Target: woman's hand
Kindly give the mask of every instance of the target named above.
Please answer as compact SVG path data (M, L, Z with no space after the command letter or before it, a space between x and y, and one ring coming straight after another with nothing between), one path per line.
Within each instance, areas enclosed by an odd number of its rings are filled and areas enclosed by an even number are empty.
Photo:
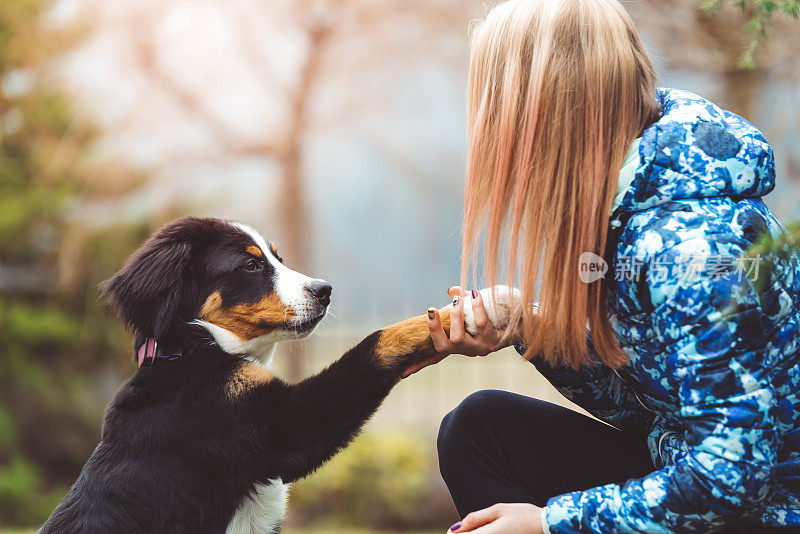
M471 513L460 522L449 528L448 533L502 534L542 534L541 515L542 509L534 505L525 503L515 504L498 504L482 510Z
M484 356L506 346L509 342L503 343L502 332L495 329L487 314L481 293L475 290L471 291L474 321L477 332L474 336L466 332L465 328L463 308L464 298L468 295L460 286L453 286L447 292L454 303L450 314L450 336L443 330L438 309L428 308L428 325L432 341L437 352L434 357L409 367L403 375L403 379L429 365L437 363L449 355L454 353L470 356Z
M460 286L453 286L447 291L453 302L453 306L450 316L450 334L449 338L442 327L438 311L434 308L429 309L428 327L436 350L443 357L450 354L461 354L469 356L484 356L501 348L502 332L495 329L488 316L481 293L475 290L471 292L474 321L477 332L474 336L466 332L463 312L464 298L468 295ZM434 312L432 318L430 312Z

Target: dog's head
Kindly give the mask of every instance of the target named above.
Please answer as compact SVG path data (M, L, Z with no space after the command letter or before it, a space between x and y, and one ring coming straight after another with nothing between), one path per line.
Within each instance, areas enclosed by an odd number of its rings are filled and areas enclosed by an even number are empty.
M324 316L330 302L331 286L323 281L307 277L285 266L274 245L268 244L258 232L243 224L216 219L186 217L168 224L152 236L131 256L122 270L104 283L102 290L127 324L140 336L162 339L178 326L189 323L199 324L208 329L221 347L228 352L256 355L266 347L277 341L300 338L309 334Z

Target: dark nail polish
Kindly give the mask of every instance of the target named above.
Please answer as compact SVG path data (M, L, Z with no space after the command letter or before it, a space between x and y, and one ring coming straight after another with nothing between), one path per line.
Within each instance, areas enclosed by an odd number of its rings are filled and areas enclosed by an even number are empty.
M473 289L471 292L473 301L474 300L478 299L477 298L478 293L477 290Z
M455 531L461 528L462 525L461 522L458 522L451 526L449 530L451 531Z
M427 313L428 317L429 320L433 320L435 317L434 309L430 308L432 309L428 309Z
M459 301L459 297L455 297L452 303L453 307L455 307L457 306Z

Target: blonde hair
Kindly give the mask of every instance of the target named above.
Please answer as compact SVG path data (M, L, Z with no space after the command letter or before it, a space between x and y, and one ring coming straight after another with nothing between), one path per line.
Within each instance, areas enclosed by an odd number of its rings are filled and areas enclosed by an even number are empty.
M462 285L470 276L474 283L479 247L484 246L483 274L490 285L498 282L500 240L506 234L509 257L505 279L512 286L519 277L523 303L540 302L537 314L529 304L516 310L514 335L522 337L528 346L527 358L537 353L551 363L567 364L575 368L589 362L586 341L587 323L601 362L614 368L628 361L617 341L607 315L605 282L586 284L579 280L579 256L588 251L603 256L611 206L620 169L633 140L659 115L654 67L627 13L616 0L513 0L497 5L473 31L468 90L468 157L463 230Z

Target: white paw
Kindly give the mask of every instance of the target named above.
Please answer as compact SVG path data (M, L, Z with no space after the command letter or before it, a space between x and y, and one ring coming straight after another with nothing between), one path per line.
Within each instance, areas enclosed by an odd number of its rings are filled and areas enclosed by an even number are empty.
M489 319L496 329L503 330L509 325L510 318L512 310L516 304L520 297L520 291L504 285L498 285L493 288L483 288L480 292ZM473 335L477 333L472 306L473 301L470 292L464 297L464 303L463 307L465 324L465 328L467 332Z

